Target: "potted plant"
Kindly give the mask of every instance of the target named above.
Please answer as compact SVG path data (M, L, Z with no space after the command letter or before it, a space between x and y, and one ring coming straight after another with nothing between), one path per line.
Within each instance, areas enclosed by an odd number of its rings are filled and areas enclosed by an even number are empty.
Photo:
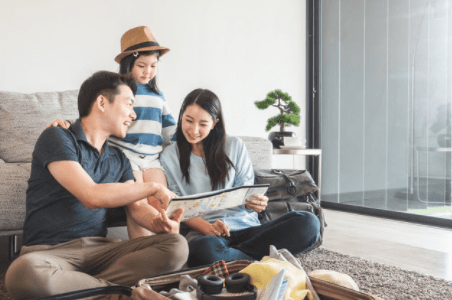
M279 131L274 132L270 132L268 138L276 149L283 145L283 137L290 137L295 136L295 132L285 131L286 126L298 126L300 122L300 108L291 98L288 94L277 89L268 93L264 100L255 102L256 107L263 110L271 106L278 108L281 113L268 119L268 122L265 130L268 131L272 128L279 125Z

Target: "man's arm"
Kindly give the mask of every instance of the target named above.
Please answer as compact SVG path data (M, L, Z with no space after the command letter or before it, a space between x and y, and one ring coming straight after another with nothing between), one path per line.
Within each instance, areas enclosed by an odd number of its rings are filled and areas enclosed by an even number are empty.
M167 202L176 196L176 195L160 184L149 182L132 184L124 183L107 183L99 184L95 183L78 162L72 161L56 161L48 164L47 167L52 176L66 189L88 208L107 208L124 206L152 195L161 201Z

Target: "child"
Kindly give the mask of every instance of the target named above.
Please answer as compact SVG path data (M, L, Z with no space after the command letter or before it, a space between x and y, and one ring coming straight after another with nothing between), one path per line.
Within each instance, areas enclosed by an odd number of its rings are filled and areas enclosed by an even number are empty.
M137 117L130 126L126 137L122 139L112 136L108 139L110 144L121 148L131 163L137 182L156 182L167 186L166 178L162 167L159 161L159 155L163 149L163 145L168 145L176 130L176 122L171 114L167 103L163 95L158 89L156 81L157 68L160 57L168 52L168 48L160 46L148 27L142 26L128 30L121 38L121 53L114 59L120 66L119 74L131 74L138 84L138 88L135 98L135 110ZM129 237L133 238L150 234L130 217L128 211L128 223ZM160 206L158 199L152 199L156 207ZM145 213L145 210L138 209L132 213ZM161 205L166 209L167 203Z
M137 117L132 123L125 138L110 136L108 144L121 148L131 164L137 182L157 182L167 187L166 178L159 160L159 156L165 145L169 144L176 130L176 122L171 114L167 103L163 95L158 89L156 81L157 68L160 57L168 52L168 48L160 46L148 27L142 26L128 30L121 38L121 53L115 57L115 61L120 64L119 74L130 74L136 80L138 87L135 99L135 105L134 109ZM144 224L139 224L135 216L140 215L142 219L146 219L153 210L145 203L127 206L126 212L129 237L134 238L149 235L149 231L143 228ZM149 200L153 202L153 206L157 209L166 207L169 203L160 203L156 198L150 197ZM165 232L165 229L157 221L152 225ZM62 120L56 120L48 125L62 125Z

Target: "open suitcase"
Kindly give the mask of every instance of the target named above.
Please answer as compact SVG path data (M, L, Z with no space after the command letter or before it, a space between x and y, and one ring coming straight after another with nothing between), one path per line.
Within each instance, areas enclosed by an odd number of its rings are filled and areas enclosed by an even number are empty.
M140 280L137 284L138 287L148 285L153 289L152 294L152 300L171 300L157 292L164 290L168 291L173 288L178 288L181 275L188 275L195 279L202 275L206 271L207 267L191 268L181 271ZM321 300L383 300L381 298L357 291L326 281L312 277L309 277L313 287ZM81 299L92 296L98 295L117 294L130 296L132 288L123 286L110 286L110 287L82 290L53 296L40 299L41 300L62 300ZM238 261L227 262L226 266L230 274L237 273L253 262L242 260L236 260ZM234 299L225 297L224 299Z

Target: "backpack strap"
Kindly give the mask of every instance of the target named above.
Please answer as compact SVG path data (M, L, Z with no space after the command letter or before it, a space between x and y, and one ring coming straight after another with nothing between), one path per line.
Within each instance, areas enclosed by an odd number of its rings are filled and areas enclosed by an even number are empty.
M286 189L287 193L293 196L297 193L298 190L297 189L293 181L288 177L280 170L276 169L272 169L272 172L278 175L282 175L286 182Z

